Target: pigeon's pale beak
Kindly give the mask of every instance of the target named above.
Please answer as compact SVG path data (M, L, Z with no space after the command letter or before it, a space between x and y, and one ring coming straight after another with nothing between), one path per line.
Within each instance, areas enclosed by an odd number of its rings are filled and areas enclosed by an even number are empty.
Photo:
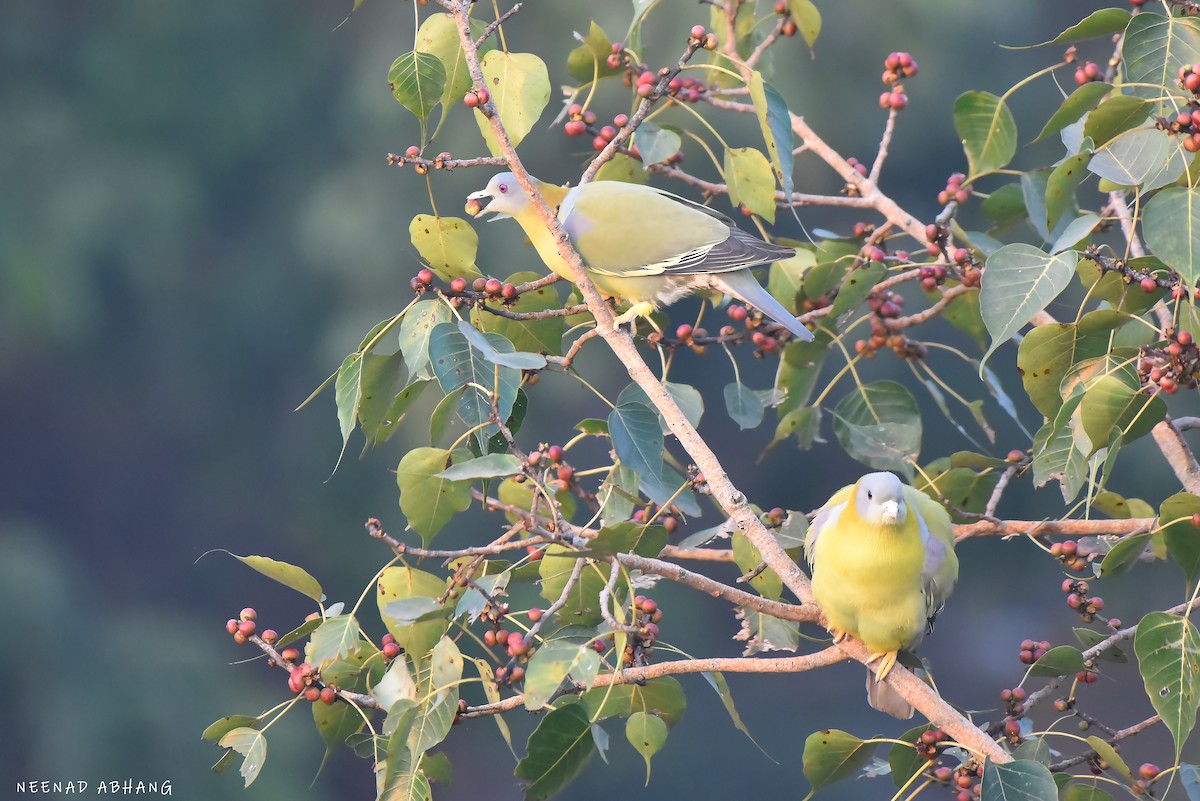
M486 189L472 193L467 196L468 204L467 204L469 213L473 207L479 209L472 212L472 217L478 217L486 212L489 204L493 197Z
M897 500L888 500L880 503L882 521L888 524L895 524L899 516L899 505Z

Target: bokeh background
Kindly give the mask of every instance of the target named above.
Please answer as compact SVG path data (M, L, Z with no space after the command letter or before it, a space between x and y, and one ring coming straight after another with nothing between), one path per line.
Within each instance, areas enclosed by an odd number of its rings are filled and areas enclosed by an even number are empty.
M6 693L0 730L0 796L21 779L170 781L179 799L373 798L370 764L341 749L322 764L323 746L302 708L271 729L268 762L256 785L245 791L235 770L216 777L208 769L220 753L199 734L217 716L265 710L286 696L282 675L251 664L223 631L224 620L246 604L258 607L264 625L286 630L309 611L304 601L219 554L197 559L213 547L269 555L305 566L321 579L330 598L353 601L387 556L361 529L364 518L377 515L401 533L392 470L406 447L425 443L422 424L359 460L357 439L334 474L340 442L330 394L298 414L292 411L374 324L406 304L418 260L406 234L412 215L430 210L424 182L384 161L419 139L417 124L387 91L387 67L412 44L414 6L397 0L370 0L339 28L351 4L306 0L188 4L46 1L0 4L0 589L0 685ZM824 3L825 25L813 59L797 37L776 48L774 81L795 109L846 153L869 163L884 117L876 104L882 60L892 50L910 50L922 65L893 144L883 186L918 216L929 217L948 173L966 166L951 123L952 98L973 87L998 93L1059 56L1055 48L1014 53L997 45L1045 41L1092 10L1092 3L1012 0L1004 3ZM906 727L865 708L860 667L847 665L805 676L729 677L742 715L766 755L732 727L715 694L697 677L687 678L689 710L655 762L648 790L642 764L614 721L611 767L596 759L565 798L728 797L805 792L798 755L804 736L823 727L895 736ZM1072 641L1056 568L1025 542L977 541L962 546L963 583L925 651L946 694L966 709L991 709L999 690L1020 680L1017 643L1024 638ZM736 483L764 507L812 508L862 470L831 443L805 454L787 442L758 461L773 425L742 433L726 419L719 399L728 364L714 354L678 359L672 378L699 385L709 403L704 425ZM614 36L628 25L629 3L528 3L506 30L510 49L541 53L556 85L567 82L564 57L593 16ZM511 755L488 720L456 728L447 746L455 779L437 798L519 799ZM663 588L671 639L690 652L735 654L729 610L691 592ZM1185 589L1179 571L1162 565L1140 569L1102 589L1110 610L1132 622L1150 608L1177 602ZM542 439L565 438L573 421L602 411L576 384L549 376L533 397ZM542 124L522 147L534 172L556 182L577 177L587 144ZM497 277L539 266L514 224L481 227L481 267ZM1177 488L1152 446L1126 450L1119 487L1155 503ZM1150 714L1129 665L1086 691L1121 726ZM706 10L684 0L667 0L653 15L646 36L665 60ZM1045 78L1014 97L1023 143L1032 138L1061 95ZM1012 517L1057 516L1063 503L1054 487L1035 493L1023 486L1013 490L1004 510ZM475 123L457 107L433 149L468 155L483 150ZM435 174L434 186L442 213L454 213L488 173ZM928 404L925 459L972 446ZM992 362L1032 430L1040 422L1021 394L1009 348ZM989 399L999 455L1029 442ZM796 183L809 191L837 191L833 175L802 159ZM597 354L584 364L591 378L615 392L624 383L612 362ZM831 787L825 798L886 797L891 792L886 781ZM752 121L725 118L719 123L732 144L757 144ZM1129 762L1164 756L1163 741L1148 736L1128 746ZM974 398L985 394L959 362L938 365ZM806 225L847 231L855 218L811 211ZM495 522L469 517L444 539L463 543ZM889 356L870 366L867 377L913 378ZM599 109L615 115L627 102L614 85L601 94ZM1052 143L1018 154L1018 165L1056 158ZM768 386L773 367L763 363L743 375L754 387ZM513 718L518 751L534 721ZM1104 42L1083 48L1097 62L1108 56ZM955 337L935 324L929 337Z

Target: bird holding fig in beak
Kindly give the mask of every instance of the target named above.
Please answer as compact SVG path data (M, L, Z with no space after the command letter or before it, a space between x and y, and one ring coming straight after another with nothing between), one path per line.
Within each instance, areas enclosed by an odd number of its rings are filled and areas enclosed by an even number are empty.
M867 678L868 702L872 707L904 720L912 716L913 708L884 681L896 662L900 650L914 649L931 629L958 577L953 524L944 507L916 488L904 484L891 472L875 472L836 492L816 515L806 535L805 550L811 571L813 597L824 612L835 643L849 635L859 639L879 662L875 675Z
M558 219L583 261L586 271L603 295L631 302L631 308L616 319L618 324L645 316L696 291L715 290L753 306L802 340L813 340L813 334L759 284L750 269L795 256L793 248L768 243L738 228L730 218L698 203L648 186L616 181L597 181L565 190L533 179L548 203L558 206ZM478 216L492 212L494 219L513 218L521 226L547 267L570 281L571 275L550 232L538 217L529 198L511 171L494 175L485 188L468 196L468 212Z

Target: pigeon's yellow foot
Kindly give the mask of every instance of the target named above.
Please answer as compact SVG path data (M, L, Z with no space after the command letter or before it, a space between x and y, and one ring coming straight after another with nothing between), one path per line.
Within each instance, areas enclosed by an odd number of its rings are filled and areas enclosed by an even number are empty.
M835 644L839 643L846 639L848 635L846 631L835 628L830 628L829 631L833 638L832 641Z
M888 652L871 654L867 661L867 665L877 660L881 660L876 672L876 677L877 681L884 681L895 665L898 658L898 651L893 650Z
M636 329L636 319L643 318L649 319L654 310L654 304L645 301L635 303L625 312L617 316L614 320L614 327L618 327L627 323L632 324ZM652 325L654 321L650 321Z

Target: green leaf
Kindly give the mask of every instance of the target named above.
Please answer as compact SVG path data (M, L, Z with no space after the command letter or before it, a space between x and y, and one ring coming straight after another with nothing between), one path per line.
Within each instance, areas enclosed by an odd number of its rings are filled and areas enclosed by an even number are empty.
M1073 783L1068 785L1061 797L1061 801L1111 801L1111 796L1093 785L1078 783Z
M456 277L464 277L468 282L482 276L475 263L478 247L478 237L472 226L465 220L457 217L441 217L419 213L411 221L409 231L411 242L438 277L445 281L449 281Z
M1085 739L1098 756L1131 782L1135 779L1133 772L1111 744L1097 736L1092 735Z
M667 724L657 716L640 711L631 714L627 720L625 732L627 740L642 756L646 764L646 785L648 786L651 773L651 759L664 746L668 733Z
M1156 129L1154 117L1144 118L1141 127L1119 134L1106 144L1095 151L1087 166L1090 172L1121 186L1136 186L1146 191L1164 186L1177 180L1187 170L1188 160L1173 138Z
M637 712L652 713L672 727L681 718L686 706L686 697L681 684L675 678L667 676L649 680L645 685L623 685L595 688L584 693L580 699L580 705L586 709L590 718L601 720L616 716L624 717Z
M507 420L511 415L521 380L520 369L492 364L471 342L456 324L446 322L436 327L430 335L429 349L432 368L443 391L449 393L463 389L457 405L458 416L469 426L484 426L475 435L478 444L499 431L494 423L489 424L494 410L498 419ZM485 334L485 338L493 350L503 353L513 353L513 345L497 334Z
M1051 480L1058 480L1061 484L1064 501L1068 503L1077 496L1085 479L1086 459L1076 446L1071 425L1071 417L1078 408L1083 392L1079 391L1070 396L1052 419L1047 421L1037 433L1032 442L1034 482L1035 487L1042 487Z
M821 18L819 10L811 0L788 0L788 9L806 43L812 48L821 30Z
M574 683L589 689L601 667L599 654L589 645L563 641L550 641L539 647L527 664L524 686L524 706L531 711L539 710L551 701L562 683L569 675Z
M438 598L417 596L402 598L388 602L382 610L393 622L400 626L408 626L441 618L448 618L452 613L450 609L442 605Z
M736 206L743 205L754 213L773 223L775 219L776 204L775 191L775 176L770 163L760 150L748 148L725 148L724 169L730 202Z
M1165 264L1179 272L1185 281L1194 286L1200 277L1200 196L1195 189L1180 187L1170 187L1156 194L1147 204L1143 219L1143 233L1146 243Z
M549 100L551 89L547 68L542 59L531 53L508 53L495 49L480 58L485 87L490 93L498 114L515 148L533 128ZM475 119L493 156L502 155L491 129L489 120L477 108Z
M538 353L516 352L511 346L502 351L496 349L488 337L465 320L459 319L457 323L458 328L472 348L490 363L519 370L541 370L547 365L545 357ZM496 334L492 338L505 341L500 335Z
M800 291L805 274L816 265L816 256L812 251L802 248L798 248L795 256L773 263L770 267L768 275L768 292L793 314L798 312L797 295ZM805 344L796 339L790 344Z
M451 14L438 13L429 15L421 24L416 34L415 51L437 56L446 72L445 87L440 99L445 110L462 100L472 83L460 42L457 26ZM472 35L478 39L486 26L482 21L471 20ZM485 45L482 49L487 50L491 46Z
M887 267L883 264L873 262L867 266L848 272L839 289L833 304L833 316L836 328L841 328L848 322L848 318L869 295L874 288L887 274Z
M228 732L219 740L218 745L225 748L229 748L243 756L243 762L240 768L240 773L245 781L245 787L249 787L256 779L265 761L267 754L267 742L264 733L251 728L237 728Z
M914 744L921 734L934 728L931 724L925 723L912 728L896 738L899 742L893 744L888 753L888 764L893 781L896 787L906 786L908 780L918 773L923 771L930 763L922 754L918 753Z
M389 70L388 77L394 97L399 102L419 119L423 131L432 109L440 102L446 87L447 76L445 67L438 57L429 53L413 51L400 56L394 61Z
M664 443L662 432L656 412L649 406L639 401L626 401L618 404L608 416L608 425L613 446L621 463L636 471L640 475L657 475L662 471Z
M434 477L454 481L470 481L482 479L512 476L521 472L522 462L510 454L501 454L497 453L483 456L460 463L455 464L439 473Z
M473 324L481 331L499 334L511 342L517 351L538 352L560 355L565 324L563 317L550 317L534 320L514 320L474 309L471 316ZM515 302L505 306L510 312L529 313L561 308L562 304L554 287L541 287L535 290L523 292ZM504 281L515 286L542 277L533 272L517 272Z
M267 557L254 555L243 556L223 551L259 573L320 603L325 597L319 582L308 572L296 566Z
M1139 13L1130 20L1125 30L1122 52L1124 64L1125 81L1131 91L1140 96L1159 101L1167 94L1178 94L1181 90L1175 85L1179 68L1200 61L1200 20L1187 16L1163 16L1152 13ZM1165 108L1171 107L1168 101L1162 103Z
M1196 677L1200 667L1200 635L1190 621L1185 618L1163 612L1150 612L1139 622L1134 640L1134 648L1149 699L1174 738L1177 761L1184 743L1196 723L1197 706L1200 701L1200 683Z
M355 352L347 356L339 368L335 385L335 395L339 424L342 436L342 453L344 453L355 424L360 398L360 382L362 366L362 353Z
M359 626L353 615L339 615L326 618L318 628L314 631L306 657L308 662L322 668L337 659L344 657L357 649L359 642Z
M404 455L397 468L397 484L400 492L399 503L408 524L422 536L423 542L427 545L454 515L467 509L471 504L470 482L453 481L440 477L447 466L449 452L439 448L422 447L413 449Z
M1059 132L1078 120L1112 90L1112 85L1101 82L1088 82L1076 88L1063 102L1031 144L1036 143Z
M1133 318L1111 310L1097 310L1084 315L1077 324L1049 324L1035 327L1025 335L1018 349L1017 364L1026 392L1036 408L1046 417L1053 417L1062 405L1060 389L1063 379L1075 364L1108 353L1114 332Z
M666 161L680 151L682 141L680 136L674 128L662 128L652 123L643 123L637 130L634 136L634 140L642 159L643 169L648 169L651 165L661 163Z
M1074 674L1084 670L1083 656L1079 650L1065 645L1052 648L1048 651L1030 667L1029 672L1030 677L1053 677Z
M1127 572L1138 560L1145 551L1152 536L1148 533L1143 533L1124 538L1119 542L1104 556L1099 569L1099 576L1103 578L1110 578Z
M1117 427L1123 432L1122 443L1128 443L1148 433L1166 415L1166 405L1157 394L1152 395L1141 392L1140 381L1131 365L1117 369L1089 383L1079 408L1083 430L1091 440L1094 450L1108 443L1110 429Z
M554 710L545 716L529 738L527 745L527 756L517 764L515 775L525 783L525 801L539 801L557 793L577 776L595 752L595 745L590 732L591 722L580 704L570 704Z
M202 739L213 741L218 741L226 734L236 729L243 728L256 728L261 724L258 717L243 715L231 715L222 717L206 728L202 734Z
M738 381L734 381L724 387L724 398L729 416L743 430L756 428L761 424L765 411L762 401L755 392Z
M607 567L603 572L594 564L589 564L584 567L581 575L558 614L559 619L567 624L596 625L602 618L598 598L607 581ZM541 587L540 594L547 601L553 603L559 599L574 568L576 559L581 558L576 551L555 543L547 546L538 565Z
M1082 181L1088 174L1086 167L1092 157L1090 153L1084 153L1066 158L1055 167L1048 179L1045 197L1047 230L1053 230L1061 217L1075 199L1076 190Z
M741 532L734 532L732 539L732 546L734 561L744 574L755 570L763 561L761 554L753 544ZM781 579L775 571L770 568L765 568L749 582L752 588L761 595L773 600L779 600L782 594L783 584Z
M1200 497L1182 491L1164 500L1159 513L1160 524L1164 525L1163 533L1166 546L1171 556L1183 569L1189 581L1193 583L1200 574L1200 529L1192 524L1193 516L1200 512Z
M1025 217L1027 213L1023 193L1019 183L1008 183L993 192L980 204L980 208L997 227L1006 227Z
M1071 251L1052 256L1030 245L1018 243L1004 246L987 260L980 295L980 310L992 342L981 361L985 362L1000 345L1006 342L1065 289L1073 275L1078 255Z
M609 557L619 553L632 553L647 557L657 557L667 543L668 535L666 529L661 526L649 526L645 524L631 521L625 521L603 527L588 543L588 551L591 555Z
M1120 32L1125 29L1130 20L1131 16L1127 10L1116 8L1107 8L1093 12L1078 23L1066 29L1054 39L1045 44L1059 44L1102 36Z
M595 181L620 181L628 183L643 184L647 183L646 173L641 162L623 154L617 153L597 171Z
M806 739L802 758L803 772L815 790L851 776L868 763L874 752L875 745L846 732L834 729L815 732Z
M1017 139L1017 127L1011 112L1001 98L989 93L978 91L970 91L958 97L954 106L954 125L963 142L964 149L968 158L970 179L1005 167L1015 154Z
M407 313L401 322L398 337L400 350L410 374L410 380L430 379L434 377L429 362L429 341L432 330L439 324L450 321L453 316L448 306L439 300L419 303Z
M606 33L593 19L586 37L576 32L573 37L582 44L569 53L567 59L567 70L572 79L580 83L587 83L592 81L594 77L598 79L620 74L621 70L608 67L607 58L612 52L610 40Z
M1088 114L1083 129L1083 136L1090 139L1098 146L1104 145L1120 134L1144 124L1150 111L1150 103L1144 99L1119 94L1111 96Z
M1047 767L1038 762L1029 760L1017 760L1002 764L994 763L989 756L985 762L981 796L981 801L1058 801L1058 789L1052 776Z
M909 461L919 453L922 435L922 422L916 401L905 387L897 382L884 380L864 385L842 399L835 408L833 425L838 441L850 456L875 470L899 470L907 474L912 470Z
M685 384L663 380L662 384L683 413L686 419L694 426L698 426L705 410L703 396L695 387ZM670 434L670 430L661 414L638 384L630 383L620 393L617 398L617 405L619 406L628 402L638 402L642 403L658 414L664 436Z
M404 364L402 354L398 351L390 356L366 354L363 359L360 382L360 397L358 415L364 435L369 443L377 442L393 434L395 424L424 388L423 382L404 388Z
M1180 766L1179 775L1186 794L1190 801L1200 801L1200 767L1192 764L1182 763Z
M701 674L718 695L736 729L740 731L761 751L763 750L754 739L741 717L735 705L732 694L727 682L722 673L718 672L706 673Z
M417 598L439 598L446 588L446 581L432 574L411 568L394 566L384 570L379 579L377 589L377 605L384 623L399 645L415 660L423 659L439 641L448 627L448 620L443 617L412 623L402 622L390 617L386 611L391 604L404 599Z
M752 72L748 87L769 157L780 185L786 195L790 195L794 187L792 174L794 165L793 148L794 135L788 107L782 95L772 86L766 83L759 72ZM809 0L793 0L795 6L809 6L816 15L816 30L820 28L820 15ZM798 17L793 10L793 18Z
M1052 757L1051 749L1043 737L1031 736L1024 740L1015 750L1013 756L1015 760L1031 760L1049 767Z
M330 753L334 747L343 743L350 737L361 731L365 725L363 717L353 705L339 701L331 705L320 703L311 704L313 717L316 728L326 745L326 754ZM335 683L323 674L322 679L329 684Z

